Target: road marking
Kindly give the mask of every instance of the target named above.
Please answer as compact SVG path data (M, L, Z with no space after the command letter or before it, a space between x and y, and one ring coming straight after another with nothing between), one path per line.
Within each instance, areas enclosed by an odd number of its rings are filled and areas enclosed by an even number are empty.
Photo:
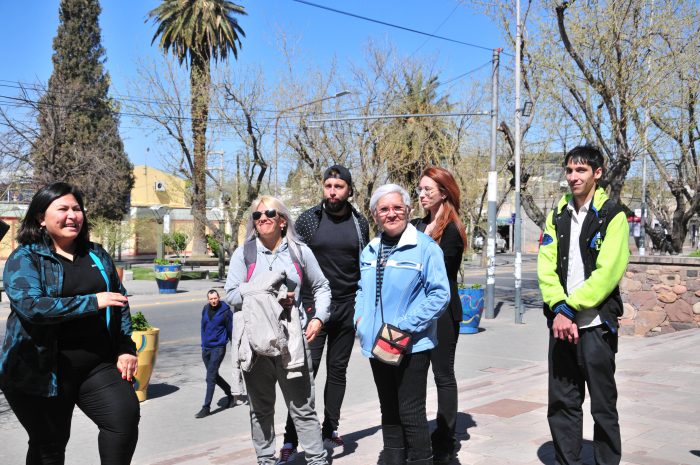
M201 297L198 298L182 299L163 301L144 304L131 304L130 302L130 307L134 308L135 307L141 308L146 307L151 307L164 305L171 304L184 303L191 302L204 301Z

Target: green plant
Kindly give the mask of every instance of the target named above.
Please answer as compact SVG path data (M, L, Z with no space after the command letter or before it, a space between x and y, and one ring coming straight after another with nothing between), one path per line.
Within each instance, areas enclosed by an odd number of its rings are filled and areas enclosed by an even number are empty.
M700 257L700 249L692 251L689 255L691 257Z
M154 264L159 265L176 265L181 263L180 260L176 259L159 258L155 258L157 259L154 259Z
M178 257L182 257L185 250L190 239L188 235L181 231L177 231L172 233L167 233L163 235L163 244L171 249L175 252Z
M130 236L130 232L128 226L124 224L121 220L111 220L100 216L90 220L90 233L93 240L99 240L111 256L115 256L117 249L127 242Z
M216 238L212 235L208 235L206 236L208 247L212 252L214 256L218 258L220 253L221 245ZM232 238L230 234L225 234L225 240L228 241Z
M483 287L481 284L477 283L470 284L462 283L458 283L458 289L482 289Z
M144 331L149 329L153 327L147 320L143 313L139 311L132 315L131 314L132 331Z

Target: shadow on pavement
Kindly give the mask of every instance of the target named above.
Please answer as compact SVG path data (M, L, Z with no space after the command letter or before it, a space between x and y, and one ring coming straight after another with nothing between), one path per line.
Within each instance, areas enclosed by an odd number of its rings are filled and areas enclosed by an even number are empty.
M690 450L689 452L693 455L700 457L700 450Z
M540 446L537 452L539 460L545 465L556 465L554 446L552 441L548 441ZM595 463L593 442L588 440L583 440L583 443L581 455L581 463Z
M176 386L165 383L158 383L156 384L149 384L148 389L148 399L153 399L166 396L175 392L179 390L180 388Z
M503 305L503 302L501 301L496 304L494 308L494 318L497 318L500 312Z
M381 430L381 426L377 425L366 429L345 434L343 434L344 447L342 448L342 452L335 454L329 453L328 463L332 465L333 459L343 457L351 454L357 450L359 440L369 436L371 436Z

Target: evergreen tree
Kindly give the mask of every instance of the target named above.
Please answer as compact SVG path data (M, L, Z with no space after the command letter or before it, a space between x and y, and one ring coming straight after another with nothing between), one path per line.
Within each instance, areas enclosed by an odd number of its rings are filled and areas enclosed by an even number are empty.
M59 26L53 42L53 72L49 80L48 87L39 104L39 137L33 144L31 156L35 181L40 185L60 180L78 185L85 195L86 203L91 216L119 219L128 211L130 191L134 183L132 166L126 154L118 129L118 104L108 96L110 79L104 68L105 51L101 44L101 32L98 21L101 10L98 0L62 0L59 9Z

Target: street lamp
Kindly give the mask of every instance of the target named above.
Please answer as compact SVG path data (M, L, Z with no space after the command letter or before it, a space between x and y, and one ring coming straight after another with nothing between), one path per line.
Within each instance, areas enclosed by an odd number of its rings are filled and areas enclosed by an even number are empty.
M163 259L164 253L163 240L164 224L164 220L170 209L169 207L161 205L154 205L150 207L150 209L154 216L156 220L157 226L157 240L156 251L157 259Z
M275 120L275 192L275 196L278 196L279 183L278 180L278 141L278 128L280 119L283 114L287 112L317 103L319 103L328 100L335 99L352 93L346 90L344 90L331 95L317 99L293 106L285 108L279 111Z

